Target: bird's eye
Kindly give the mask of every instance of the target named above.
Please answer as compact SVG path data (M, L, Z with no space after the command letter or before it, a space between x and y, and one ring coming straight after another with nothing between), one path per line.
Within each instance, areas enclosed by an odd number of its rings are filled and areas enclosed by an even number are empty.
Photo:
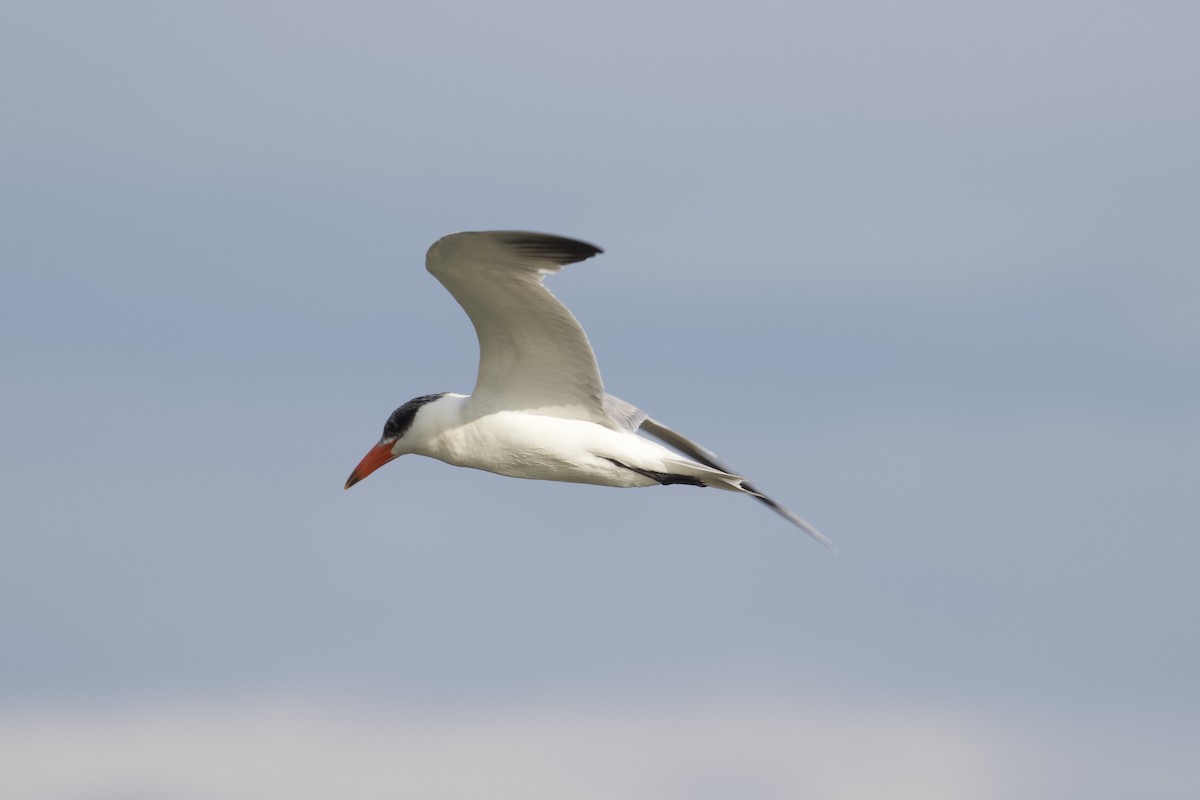
M411 425L412 419L415 415L415 408L410 408L406 404L392 413L384 425L382 436L382 440L397 440L407 428Z
M415 398L407 402L393 412L385 424L383 431L382 440L394 441L402 437L411 426L418 410L423 406L443 396L446 393L436 393Z

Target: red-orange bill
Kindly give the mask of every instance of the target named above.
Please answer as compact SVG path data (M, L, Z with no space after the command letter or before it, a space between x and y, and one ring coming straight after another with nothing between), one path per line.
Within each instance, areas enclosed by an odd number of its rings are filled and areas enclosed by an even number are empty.
M363 458L350 475L344 487L348 489L352 486L366 477L371 473L394 458L391 451L391 443L383 444L382 443L373 447Z

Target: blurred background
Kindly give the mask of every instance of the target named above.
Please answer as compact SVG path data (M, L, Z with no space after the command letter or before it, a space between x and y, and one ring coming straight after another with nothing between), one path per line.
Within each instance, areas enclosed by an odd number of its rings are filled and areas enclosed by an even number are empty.
M1200 9L1177 2L514 3L7 2L0 6L0 370L0 791L29 799L476 796L499 798L1195 798L1200 792L1197 487L1200 476ZM467 318L423 267L424 249L448 231L526 228L586 239L607 251L549 280L589 332L610 390L707 445L838 543L835 556L748 498L681 487L634 491L510 480L415 457L398 460L346 494L340 487L395 407L421 393L471 390L477 349Z

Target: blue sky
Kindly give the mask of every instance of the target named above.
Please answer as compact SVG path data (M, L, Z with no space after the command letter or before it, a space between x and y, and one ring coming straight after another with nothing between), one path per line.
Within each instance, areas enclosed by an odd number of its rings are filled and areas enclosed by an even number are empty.
M1200 134L1198 13L1190 4L1044 3L438 4L6 4L0 14L0 257L3 261L0 588L0 740L22 749L0 780L22 796L329 796L314 787L355 785L359 797L490 787L521 797L747 797L1002 797L1195 797L1200 739L1196 495L1200 469ZM470 391L477 353L468 320L422 266L427 245L451 230L536 229L594 241L607 253L550 279L589 332L610 390L709 446L836 541L835 557L748 499L680 487L635 491L515 481L406 457L345 493L340 485L400 402L431 391ZM303 781L286 766L319 760Z

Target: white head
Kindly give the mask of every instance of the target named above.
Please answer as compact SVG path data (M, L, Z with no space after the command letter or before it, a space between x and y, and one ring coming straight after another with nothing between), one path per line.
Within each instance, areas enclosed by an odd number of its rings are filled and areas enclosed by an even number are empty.
M436 393L415 398L405 403L394 411L386 421L381 439L364 457L348 478L344 488L349 488L383 465L403 454L412 452L411 442L406 440L406 436L412 429L418 414L423 407L443 397L447 393Z

